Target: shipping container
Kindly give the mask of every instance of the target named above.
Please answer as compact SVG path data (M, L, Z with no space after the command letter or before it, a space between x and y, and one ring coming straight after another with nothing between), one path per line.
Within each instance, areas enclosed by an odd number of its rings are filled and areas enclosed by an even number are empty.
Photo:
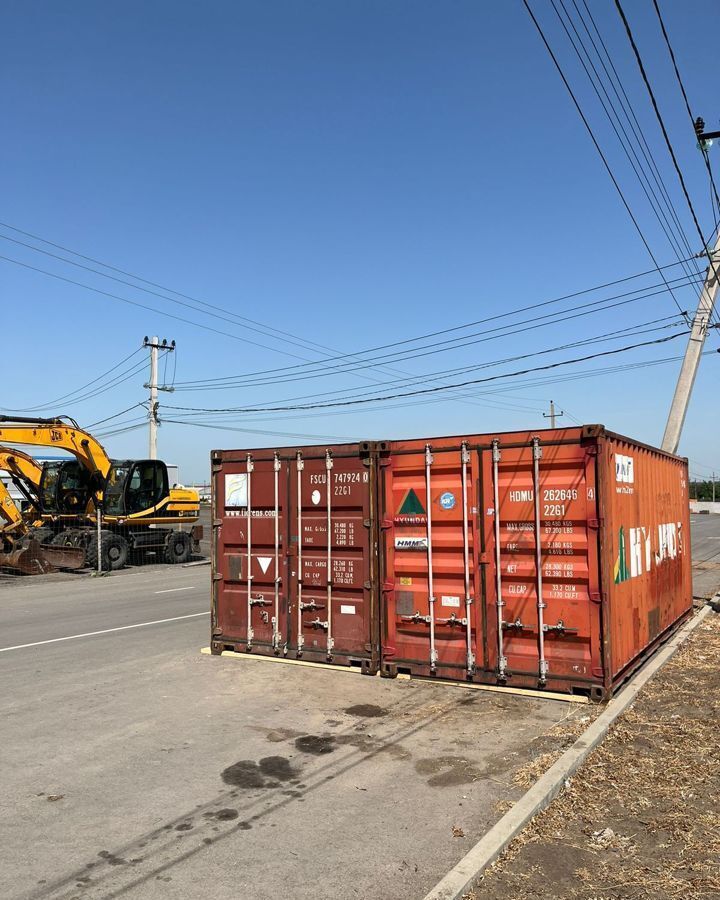
M376 562L376 464L370 444L354 444L323 448L315 447L249 451L212 451L212 647L215 652L229 649L357 666L375 672L379 664L379 620Z
M692 609L687 461L606 431L601 425L575 428L264 451L214 451L213 456L213 650L230 648L362 665L367 672L399 673L579 692L598 698L608 695Z

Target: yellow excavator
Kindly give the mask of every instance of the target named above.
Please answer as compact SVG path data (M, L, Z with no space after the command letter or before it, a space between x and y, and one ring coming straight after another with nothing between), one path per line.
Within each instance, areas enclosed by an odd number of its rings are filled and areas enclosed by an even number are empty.
M63 569L76 569L83 566L85 555L83 550L70 547L49 546L41 542L52 535L48 532L43 532L43 528L33 528L30 521L37 518L39 510L38 492L43 468L31 457L17 450L0 446L0 471L4 471L29 504L28 514L24 516L16 505L4 483L0 480L0 566L17 570L25 574L41 574Z
M52 546L79 548L85 552L86 564L98 567L98 555L104 571L122 568L131 553L136 557L150 553L169 563L184 563L198 547L203 528L195 524L199 516L199 494L194 490L169 485L167 465L159 460L112 460L98 441L71 420L0 416L0 444L49 447L67 451L75 458L44 462L37 490L42 535L45 542L50 535ZM98 544L98 516L101 527Z

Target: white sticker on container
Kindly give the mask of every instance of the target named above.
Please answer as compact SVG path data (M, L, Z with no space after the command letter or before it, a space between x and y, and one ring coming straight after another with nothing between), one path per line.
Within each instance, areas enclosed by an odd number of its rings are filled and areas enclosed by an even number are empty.
M341 605L340 610L341 614L350 614L354 615L356 612L356 607L351 605Z
M395 537L394 546L396 550L427 550L428 546L427 537Z
M460 596L447 596L443 595L441 598L441 605L444 607L453 607L460 608Z
M234 474L225 474L225 507L247 507L247 479L248 477L246 473L238 473Z

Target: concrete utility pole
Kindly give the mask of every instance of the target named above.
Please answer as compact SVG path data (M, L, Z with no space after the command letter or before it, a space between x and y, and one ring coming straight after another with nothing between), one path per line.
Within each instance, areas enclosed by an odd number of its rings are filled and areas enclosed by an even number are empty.
M543 413L543 417L550 419L550 427L555 430L556 424L556 417L564 415L564 411L556 412L555 407L554 401L550 399L550 410L549 414Z
M150 348L150 381L143 386L150 389L149 410L149 459L157 459L157 429L159 422L158 412L159 404L157 397L159 390L169 391L173 389L158 384L158 350L162 349L168 352L174 351L175 347L174 339L169 345L165 338L160 345L158 336L154 336L150 339L146 336L144 340L144 346Z
M711 321L718 288L717 273L720 273L720 231L713 250L709 255L710 263L693 322L686 350L668 417L661 449L671 453L677 452L686 415L700 360Z

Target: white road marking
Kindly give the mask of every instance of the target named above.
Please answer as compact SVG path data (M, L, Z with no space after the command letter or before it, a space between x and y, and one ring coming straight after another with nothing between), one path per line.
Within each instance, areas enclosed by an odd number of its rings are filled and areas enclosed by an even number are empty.
M172 592L182 591L192 589L194 589L194 586L189 586L185 587L181 587L172 589L167 589L153 592L156 594L162 594Z
M153 625L172 622L196 617L209 615L209 611L202 612L158 620L117 627L98 631L73 635L26 644L0 648L0 652L4 652L49 644L87 637L94 636Z

